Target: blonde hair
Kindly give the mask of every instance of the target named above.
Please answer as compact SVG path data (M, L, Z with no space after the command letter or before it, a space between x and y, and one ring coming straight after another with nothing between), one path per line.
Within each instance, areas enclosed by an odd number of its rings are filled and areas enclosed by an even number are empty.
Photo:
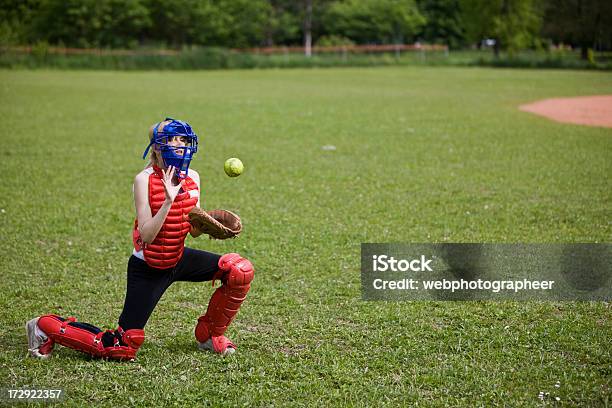
M149 161L145 167L146 168L152 167L154 165L159 166L157 167L163 168L163 160L159 151L155 149L155 144L153 144L149 151ZM149 143L153 138L153 134L156 127L158 132L162 131L165 126L172 121L163 121L153 125L149 128L148 135Z

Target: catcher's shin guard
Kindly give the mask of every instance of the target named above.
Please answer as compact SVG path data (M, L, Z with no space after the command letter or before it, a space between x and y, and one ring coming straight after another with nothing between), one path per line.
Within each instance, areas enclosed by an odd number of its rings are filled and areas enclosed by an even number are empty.
M196 338L200 343L204 343L208 340L212 338L213 344L217 343L221 346L226 343L219 341L215 342L215 338L223 335L229 325L237 313L250 288L250 284L254 276L254 270L250 261L235 253L230 253L222 256L218 262L219 270L214 278L219 278L223 282L222 286L216 289L209 303L206 314L199 318L195 331ZM215 347L215 351L220 352L224 352L219 347ZM230 347L234 346L229 342Z
M90 324L77 322L74 317L65 319L56 315L43 315L38 321L38 326L48 337L53 342L85 353L97 358L108 358L120 360L129 360L134 359L137 351L144 341L144 330L137 329L133 329L125 331L120 327L115 330L108 330L104 331Z

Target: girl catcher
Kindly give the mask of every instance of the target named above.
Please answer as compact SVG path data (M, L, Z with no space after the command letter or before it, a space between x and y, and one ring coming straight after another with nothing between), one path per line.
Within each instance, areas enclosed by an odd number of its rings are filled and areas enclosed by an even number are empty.
M200 179L198 173L189 167L193 154L197 152L198 138L186 122L169 118L152 126L149 132L150 142L144 153L143 158L151 151L150 163L134 179L134 191L136 218L133 230L133 253L128 262L127 273L127 289L123 310L119 318L117 329L104 331L93 325L51 314L35 318L26 323L26 329L30 355L39 358L49 357L56 343L88 354L95 357L119 360L132 360L145 339L144 326L162 295L173 282L180 281L202 282L219 280L223 283L212 295L206 313L199 318L195 328L195 336L201 349L223 354L233 353L237 347L223 335L236 314L249 291L254 272L251 262L235 253L220 255L185 247L184 242L188 233L195 237L206 231L195 214L206 213L200 209Z

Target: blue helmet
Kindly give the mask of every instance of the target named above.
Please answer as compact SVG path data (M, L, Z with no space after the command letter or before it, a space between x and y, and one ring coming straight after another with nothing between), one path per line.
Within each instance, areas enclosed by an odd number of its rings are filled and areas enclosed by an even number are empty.
M190 125L185 122L171 118L166 118L165 120L154 125L152 131L151 140L143 155L143 160L147 155L149 150L153 144L157 145L161 153L162 158L166 167L173 166L177 169L177 176L184 179L187 175L189 165L194 153L197 153L198 137L193 131ZM172 146L168 144L170 139L178 136L187 138L185 146Z

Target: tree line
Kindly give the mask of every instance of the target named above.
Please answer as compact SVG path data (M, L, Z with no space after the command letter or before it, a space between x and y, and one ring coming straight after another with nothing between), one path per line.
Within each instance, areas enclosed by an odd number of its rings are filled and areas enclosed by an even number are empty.
M497 54L501 50L512 52L520 49L543 48L550 44L565 43L581 48L585 58L589 49L612 50L612 1L606 0L222 0L0 0L0 41L5 45L45 43L62 46L86 48L184 47L193 45L237 48L303 45L308 52L312 45L384 44L421 42L447 45L452 49L482 44L486 38Z

